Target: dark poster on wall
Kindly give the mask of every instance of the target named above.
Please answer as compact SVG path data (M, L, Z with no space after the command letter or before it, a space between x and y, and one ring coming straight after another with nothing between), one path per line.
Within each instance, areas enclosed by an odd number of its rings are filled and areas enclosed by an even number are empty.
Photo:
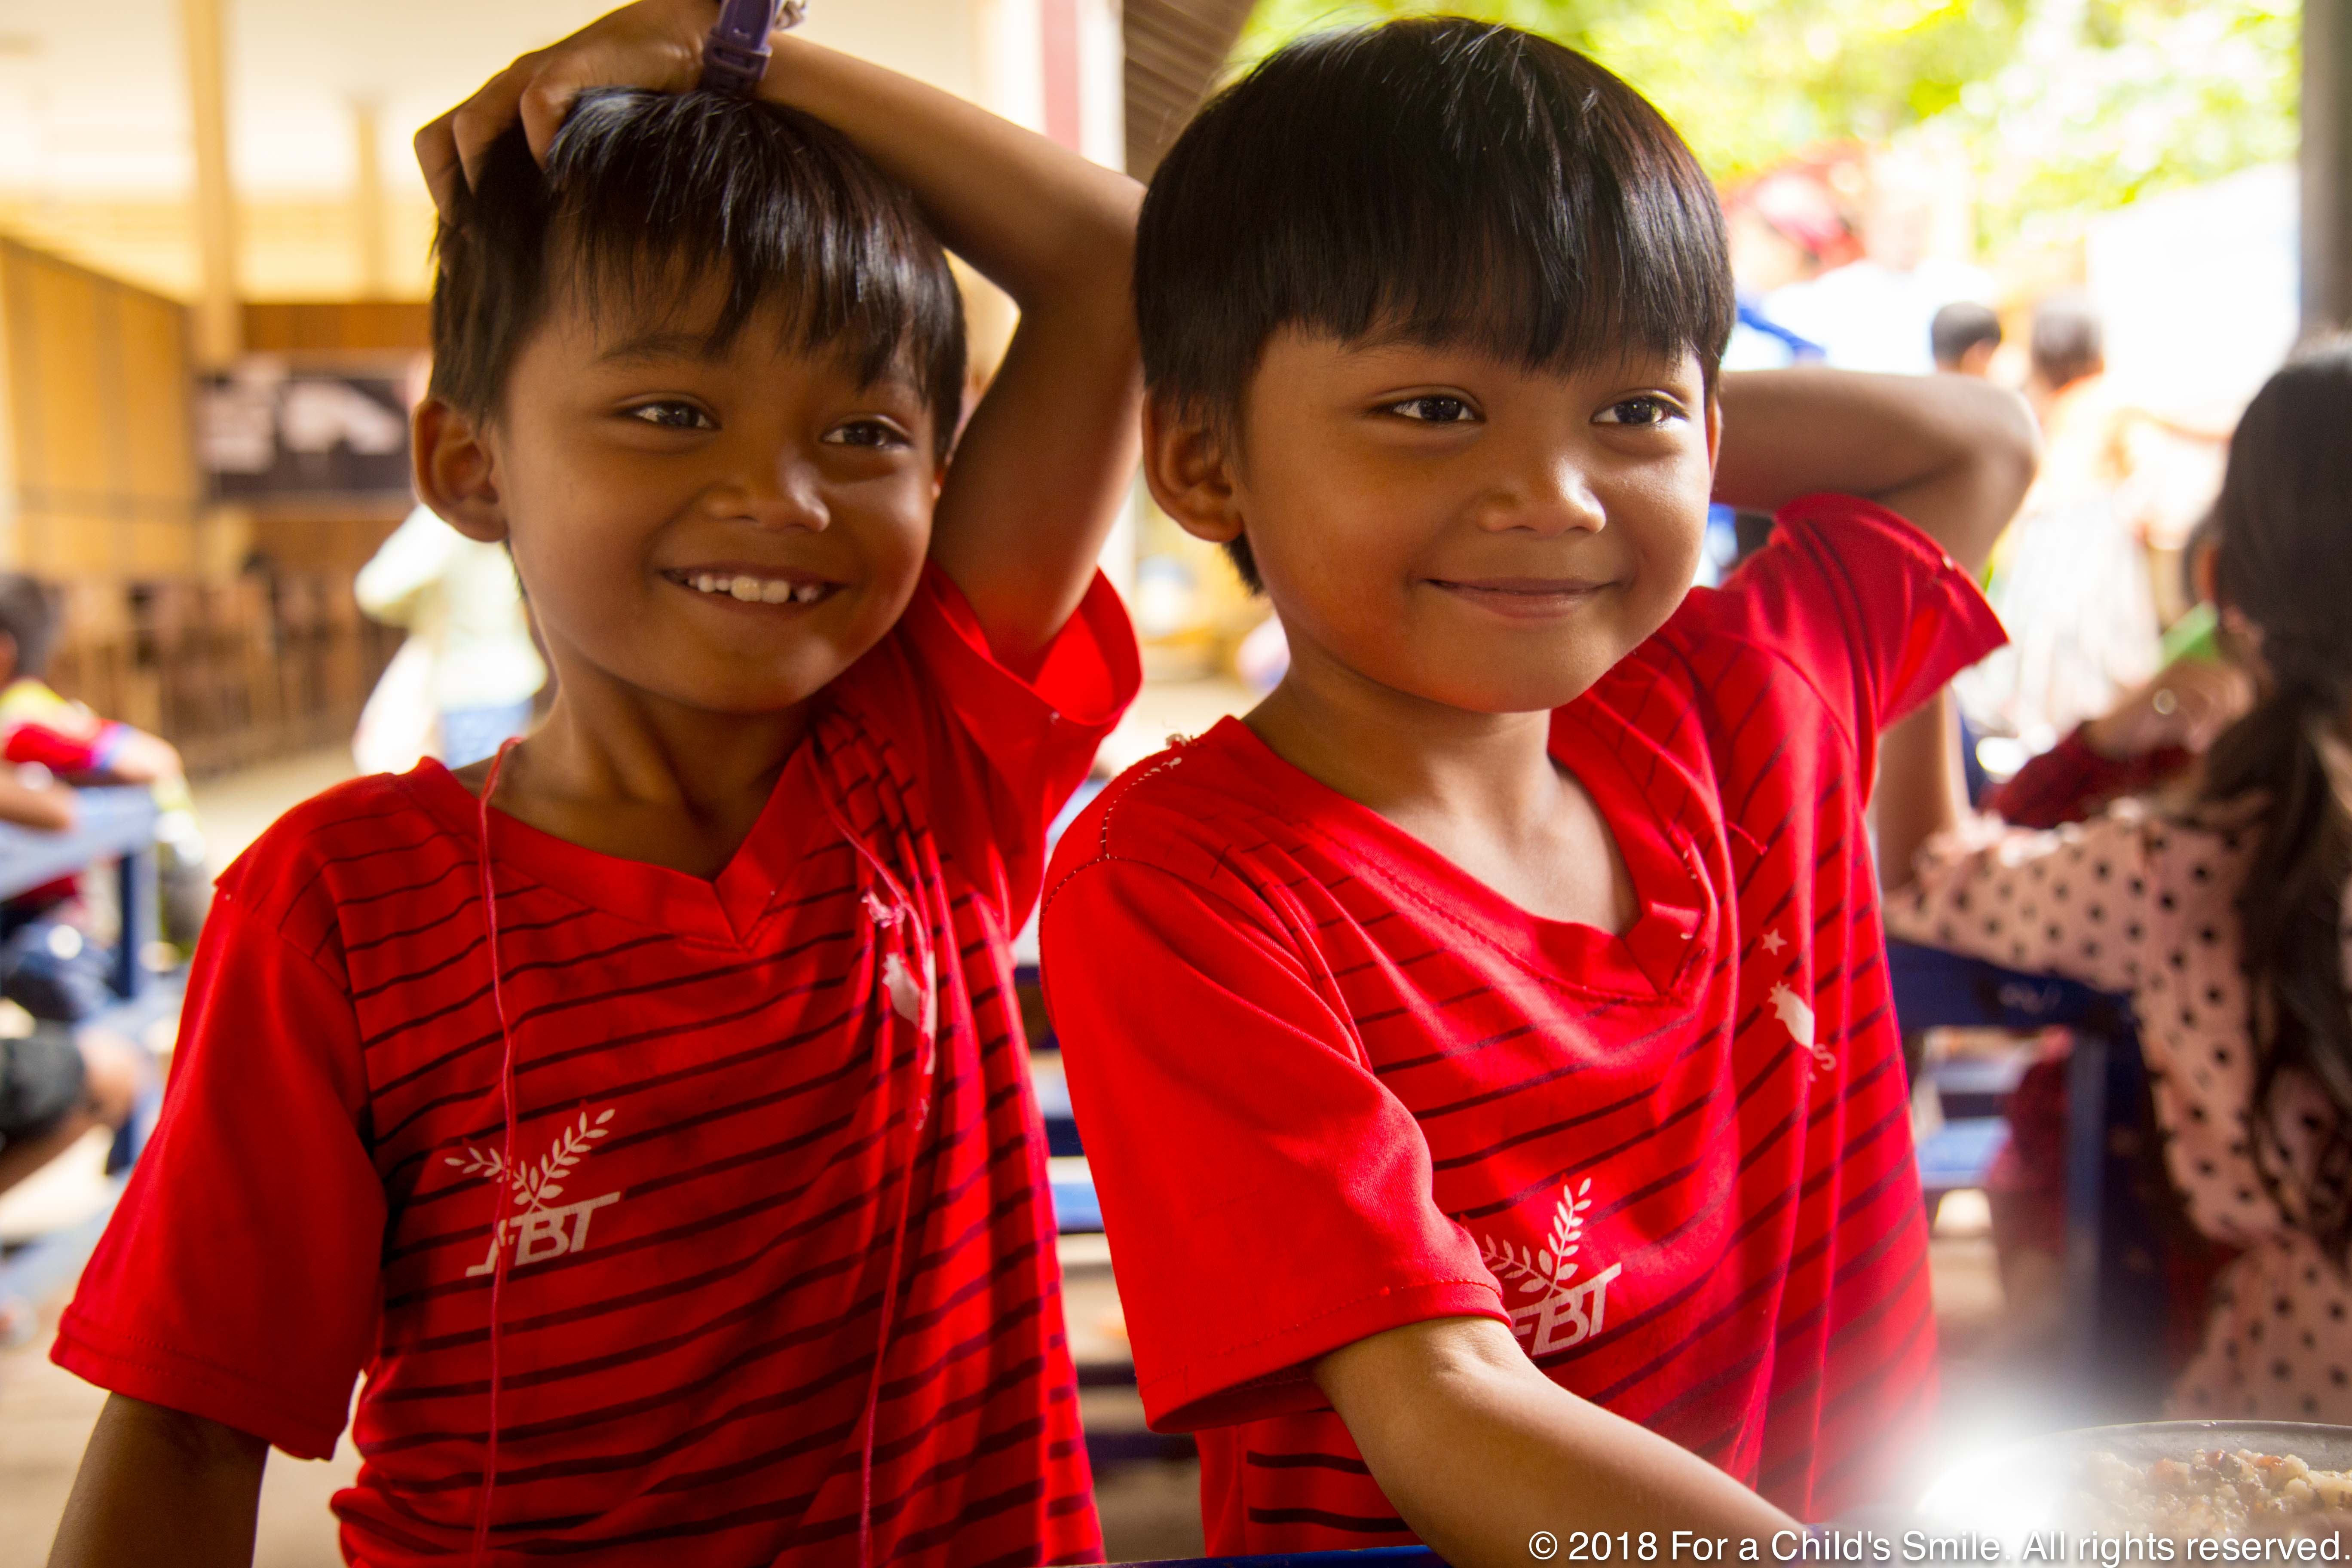
M256 355L229 370L198 378L197 450L215 501L252 503L401 500L410 494L408 377L401 368L316 368L295 365L274 356Z

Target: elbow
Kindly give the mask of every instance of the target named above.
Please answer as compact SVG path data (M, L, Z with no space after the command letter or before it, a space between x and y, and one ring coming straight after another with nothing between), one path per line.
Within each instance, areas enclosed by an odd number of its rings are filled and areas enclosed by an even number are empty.
M1992 410L1987 444L2008 485L2012 514L2037 476L2043 454L2043 441L2038 422L2022 395L2007 389L1990 388Z
M2044 448L2038 422L2021 394L1981 383L1975 386L1980 406L1968 442L1968 458L1980 472L1984 522L1978 558L1982 560L2016 514L2037 477Z

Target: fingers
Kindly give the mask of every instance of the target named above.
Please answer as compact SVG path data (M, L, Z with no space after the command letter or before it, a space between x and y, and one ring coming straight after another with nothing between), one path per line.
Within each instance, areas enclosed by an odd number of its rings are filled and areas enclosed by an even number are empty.
M416 153L437 206L446 217L458 191L473 185L492 144L520 121L534 156L542 161L580 93L601 87L626 87L674 92L693 87L699 74L701 40L712 8L706 0L643 0L608 15L556 44L522 56L491 79L467 101L425 128L416 137Z
M672 31L615 31L593 38L581 37L551 52L520 95L517 109L534 155L543 162L555 137L582 93L603 88L630 88L668 92L694 87L700 71L700 36Z
M455 110L434 120L416 133L414 142L415 154L437 212L446 220L454 218L457 199L464 184L464 174L453 126Z
M448 117L464 178L468 187L475 184L492 143L517 120L520 100L541 68L546 50L523 55L488 82Z

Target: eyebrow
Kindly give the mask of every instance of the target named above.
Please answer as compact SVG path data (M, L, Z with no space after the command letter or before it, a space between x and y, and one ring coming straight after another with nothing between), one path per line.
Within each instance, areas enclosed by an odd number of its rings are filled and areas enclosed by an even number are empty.
M726 349L709 335L676 329L652 329L626 338L599 352L594 362L599 364L645 364L682 359L714 364L725 357ZM919 377L904 363L895 363L865 385L866 389L891 388L902 390L921 400L924 393Z
M720 351L709 335L671 329L656 329L628 337L597 353L598 363L642 363L682 358L707 361L717 359Z

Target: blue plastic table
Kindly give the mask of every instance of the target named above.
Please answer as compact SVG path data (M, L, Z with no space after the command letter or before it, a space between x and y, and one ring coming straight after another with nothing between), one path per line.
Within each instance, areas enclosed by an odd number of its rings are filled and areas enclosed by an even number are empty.
M0 899L11 898L109 859L114 860L122 920L111 989L126 1000L138 996L144 984L143 951L157 933L154 845L158 812L152 791L144 786L126 785L82 789L76 793L77 824L72 829L58 834L0 822Z

